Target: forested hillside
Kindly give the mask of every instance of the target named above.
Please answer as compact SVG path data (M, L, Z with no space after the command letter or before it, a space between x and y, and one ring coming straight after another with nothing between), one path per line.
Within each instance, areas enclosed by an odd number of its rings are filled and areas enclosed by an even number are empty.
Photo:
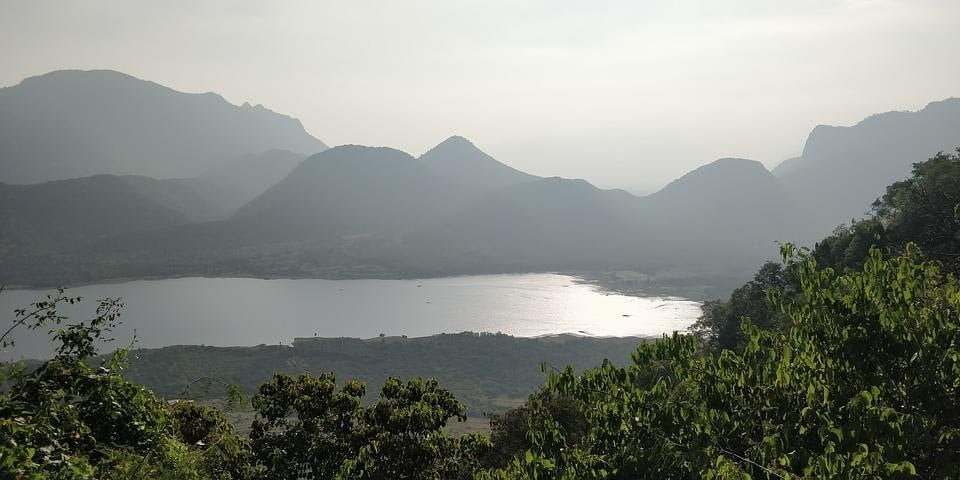
M929 158L941 151L952 151L960 140L960 98L951 98L929 104L917 112L890 112L873 115L850 127L819 125L808 136L801 156L784 162L776 167L773 172L796 201L803 202L812 222L803 232L806 236L795 240L816 240L826 235L839 223L849 223L851 219L858 219L868 213L870 204L881 195L885 186L908 176L912 162L919 158Z

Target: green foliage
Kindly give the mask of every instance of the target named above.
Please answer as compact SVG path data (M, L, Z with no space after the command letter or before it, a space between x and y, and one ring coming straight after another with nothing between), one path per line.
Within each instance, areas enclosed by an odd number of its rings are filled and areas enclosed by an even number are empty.
M205 457L210 452L199 445L187 445L178 437L168 404L148 390L123 378L122 371L125 364L125 351L120 350L102 360L99 366L92 365L98 342L106 341L117 320L122 304L116 299L101 299L91 320L68 324L58 309L61 305L77 303L79 299L66 296L60 291L16 313L13 326L7 333L18 327L37 329L47 328L58 345L55 357L30 371L20 364L3 364L2 389L0 396L0 476L19 478L168 478L172 479L211 478L244 478L239 476L219 475L207 465L218 465L228 471L235 468L226 464L233 461L244 461L242 456L217 460ZM238 436L221 429L216 436L224 446L240 441ZM217 449L216 454L222 457L224 448Z
M501 414L489 415L490 437L493 448L484 460L485 465L495 467L505 467L515 458L534 447L527 435L529 424L540 411L547 412L564 434L570 444L576 445L588 429L586 419L582 413L584 405L579 399L566 395L560 395L556 391L544 388L532 395L526 404Z
M841 272L848 268L860 269L874 246L893 255L903 253L910 242L918 245L928 258L940 262L945 272L960 274L960 160L960 148L957 154L940 153L927 161L914 164L911 178L890 185L883 196L874 203L872 213L868 218L852 221L849 226L839 226L832 234L816 244L811 254L819 266ZM753 280L734 291L728 301L712 301L704 303L702 316L695 326L695 331L706 340L707 347L715 351L723 349L742 349L744 336L739 327L745 318L761 329L783 328L785 319L779 309L773 306L767 298L767 292L771 289L794 291L800 287L779 264L769 263L763 265Z
M380 400L366 408L360 403L366 389L362 383L352 381L337 389L335 375L329 373L318 376L303 374L297 377L279 374L270 382L261 386L254 403L258 416L253 425L251 440L258 463L264 467L264 478L422 479L441 478L470 478L490 443L483 437L472 435L451 437L442 430L451 418L465 419L465 408L450 392L442 389L436 381L415 379L405 383L395 378L388 379L382 390Z
M872 250L862 269L838 276L831 269L819 269L810 254L786 248L784 260L800 286L801 300L778 292L771 300L782 308L791 326L785 331L767 331L745 324L746 344L742 354L727 350L717 355L699 355L696 337L677 335L639 348L628 368L607 364L578 376L569 370L548 379L548 390L579 399L589 428L585 435L571 438L543 402L531 401L527 435L533 446L504 469L483 475L487 478L954 478L960 475L960 395L960 323L960 286L954 277L942 274L937 264L920 262L918 250L909 247L903 256L886 261L878 250Z
M887 232L882 222L875 218L871 218L853 222L848 226L840 226L831 235L816 244L812 253L820 266L832 268L837 272L841 272L846 268L860 268L863 262L868 256L869 249L874 246L884 246L887 241Z
M173 404L169 412L175 431L180 441L202 453L202 469L208 478L220 480L253 478L255 470L251 463L252 455L249 441L237 434L234 428L220 411L214 408L201 406L189 401L181 401Z
M779 263L767 262L760 269L753 280L733 291L728 302L714 301L705 302L702 307L702 315L692 329L706 341L707 347L713 350L730 349L740 350L744 347L745 339L740 327L743 320L748 319L765 329L779 329L785 325L785 320L778 307L771 302L767 293L773 289L785 291L793 289L794 281L790 273Z
M911 177L888 186L884 195L873 204L873 212L869 218L854 222L848 227L840 227L830 236L818 243L814 250L814 255L820 265L840 271L846 268L859 268L871 246L876 246L896 254L903 253L910 242L916 244L929 259L939 261L945 271L960 274L960 220L957 216L957 209L960 204L960 149L955 153L940 153L926 161L914 164Z
M257 462L265 467L267 478L297 478L308 472L315 478L332 478L347 459L352 457L357 447L356 432L361 421L362 408L361 399L366 391L363 384L350 382L338 391L334 374L315 376L305 374L295 377L277 373L274 380L261 386L252 403L258 415L252 426L250 435Z
M960 147L956 153L939 153L928 161L914 164L912 178L889 185L884 196L875 203L874 207L878 218L882 221L888 232L890 247L897 252L904 251L908 243L916 243L929 258L940 261L947 272L960 273L960 225L956 214L960 199Z

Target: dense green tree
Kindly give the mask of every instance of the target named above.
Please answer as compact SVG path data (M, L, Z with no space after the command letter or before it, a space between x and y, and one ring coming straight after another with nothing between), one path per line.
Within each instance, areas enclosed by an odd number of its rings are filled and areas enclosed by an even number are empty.
M241 479L254 478L255 470L251 462L252 454L249 441L237 434L234 427L219 409L204 406L188 401L177 401L170 407L170 417L175 431L180 440L187 445L202 451L204 472L210 479L217 480Z
M869 218L853 222L848 226L841 226L834 230L833 234L827 237L816 244L812 252L813 257L817 260L818 265L831 268L838 272L842 272L845 268L860 268L863 262L868 256L869 249L874 246L883 247L887 246L887 233L883 224L878 218Z
M505 469L483 474L484 478L951 478L960 476L960 364L960 285L954 277L944 275L936 262L923 262L917 249L909 247L901 257L885 260L879 250L872 250L861 271L850 270L840 276L831 269L820 269L808 253L787 251L786 263L800 287L802 302L793 295L775 294L773 300L789 319L789 329L775 332L745 325L746 344L742 353L726 350L718 355L699 355L696 337L677 335L639 348L630 367L604 365L578 376L570 369L547 380L549 390L580 399L589 428L585 436L572 441L540 402L531 402L527 436L533 446Z
M54 357L34 368L17 363L3 363L0 396L0 478L105 478L218 479L243 478L230 473L242 471L243 456L222 456L228 445L242 445L243 441L224 425L216 434L218 460L205 458L211 450L200 443L185 443L174 427L169 405L144 387L127 381L122 374L127 352L119 350L96 363L97 344L106 340L117 323L122 304L116 299L101 300L92 319L71 324L58 310L62 305L80 302L79 297L68 297L60 290L28 308L16 311L13 324L0 341L10 346L10 335L16 328L49 329L57 346Z
M355 458L347 462L338 478L390 480L395 479L471 479L490 445L485 436L475 435L449 436L443 429L450 419L466 420L466 408L448 391L440 387L435 380L414 379L405 383L396 378L389 378L384 384L379 401L366 410L361 431L363 443Z
M453 437L442 430L451 418L465 419L465 406L434 380L413 379L405 383L396 378L387 378L378 401L367 408L361 404L366 387L360 382L348 382L338 391L333 373L318 375L303 374L296 377L279 374L270 382L261 386L253 402L258 414L251 433L252 444L258 462L264 469L263 478L424 479L446 479L471 478L490 445L485 437L473 435Z
M326 373L319 376L304 374L295 377L278 373L272 381L261 386L252 401L257 414L250 435L257 462L265 468L264 478L331 478L340 471L344 462L354 457L361 443L359 432L363 410L361 402L366 387L360 382L349 382L338 391L334 374Z
M583 412L583 404L579 399L566 395L561 395L550 389L542 388L531 397L526 404L503 413L489 416L491 448L489 455L484 459L484 465L492 467L503 467L516 457L534 446L527 435L529 423L536 414L546 414L557 423L558 427L563 430L565 437L572 445L576 445L588 428ZM535 403L540 409L535 409L530 406Z
M745 337L740 327L744 319L749 319L762 329L779 329L785 325L785 319L778 307L771 302L767 293L772 289L788 291L793 289L794 282L789 272L779 263L767 262L760 269L753 279L733 292L728 302L714 301L705 302L702 308L702 315L694 326L694 331L705 340L707 347L713 350L730 349L740 350L744 347Z
M912 176L906 180L895 183L888 187L885 194L874 205L876 215L886 228L888 237L887 243L895 252L902 252L908 243L916 243L929 258L940 261L947 272L960 273L960 224L956 214L960 199L960 147L956 153L940 153L927 161L914 164Z

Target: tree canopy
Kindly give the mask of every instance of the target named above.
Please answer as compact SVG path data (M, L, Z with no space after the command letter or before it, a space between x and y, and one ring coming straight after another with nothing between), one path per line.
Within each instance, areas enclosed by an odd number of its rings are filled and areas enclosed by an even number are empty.
M607 363L580 376L569 370L549 376L548 391L579 399L588 430L572 436L540 399L531 399L525 434L533 445L503 470L484 474L483 478L936 478L953 478L960 474L960 361L958 319L960 287L953 276L944 275L936 263L919 261L919 251L911 246L902 256L887 260L878 249L872 249L862 269L840 275L818 267L811 255L786 247L785 262L801 287L803 302L778 292L770 300L781 308L791 325L784 331L762 330L746 321L744 351L723 350L719 355L699 355L696 337L678 335L638 348L631 365L621 367Z

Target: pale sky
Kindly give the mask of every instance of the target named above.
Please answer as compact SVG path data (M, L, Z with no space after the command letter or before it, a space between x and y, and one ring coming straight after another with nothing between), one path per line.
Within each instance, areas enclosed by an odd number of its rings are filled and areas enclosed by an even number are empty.
M261 1L76 1L0 0L0 86L13 85L25 77L60 69L114 69L186 92L215 91L236 104L249 101L301 119L308 131L330 145L349 143L390 146L418 155L452 134L464 135L499 160L534 174L584 178L604 187L642 187L661 184L715 158L734 156L756 159L770 166L799 152L808 133L817 123L849 125L874 112L919 109L931 101L960 95L960 0L675 0L575 1L561 0Z

